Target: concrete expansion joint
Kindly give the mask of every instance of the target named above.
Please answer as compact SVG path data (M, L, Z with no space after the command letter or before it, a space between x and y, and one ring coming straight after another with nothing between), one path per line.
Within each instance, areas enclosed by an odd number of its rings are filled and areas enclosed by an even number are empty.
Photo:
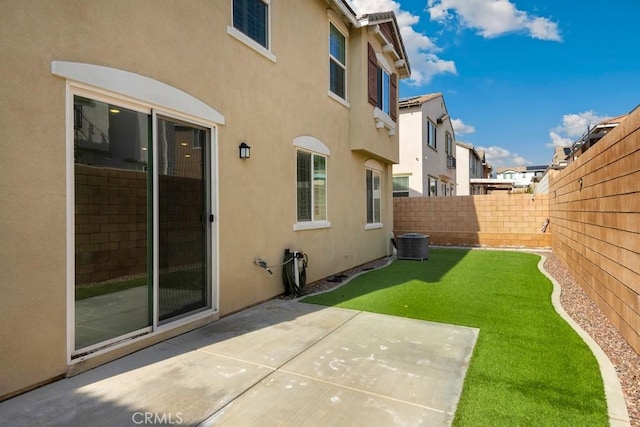
M622 388L617 374L613 364L606 354L593 338L576 323L566 312L560 302L561 288L557 281L544 269L544 263L547 257L541 256L538 266L539 271L545 275L550 280L553 285L553 290L551 298L555 310L576 332L588 346L596 358L598 363L603 381L609 419L609 422L612 427L630 427L631 425Z
M330 385L331 386L341 388L368 395L386 399L434 412L447 415L452 417L455 415L455 411L447 411L429 406L416 403L381 394L355 387L350 387L350 386L319 378L302 374L284 369L278 369L282 372L299 377L307 379L311 381L315 381Z

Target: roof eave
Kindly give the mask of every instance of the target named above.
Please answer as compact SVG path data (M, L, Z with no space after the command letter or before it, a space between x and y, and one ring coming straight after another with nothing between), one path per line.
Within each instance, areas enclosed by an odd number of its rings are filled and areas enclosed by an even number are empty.
M326 0L329 5L345 19L347 23L351 24L352 26L356 28L360 27L360 23L358 22L357 15L345 0Z
M411 74L411 69L403 39L402 39L396 17L394 12L383 12L381 13L364 15L358 19L359 26L363 27L366 26L374 26L390 22L393 28L394 36L397 40L401 51L399 53L401 64L396 64L396 68L398 69L400 78L409 78ZM377 15L382 17L379 19L372 19Z

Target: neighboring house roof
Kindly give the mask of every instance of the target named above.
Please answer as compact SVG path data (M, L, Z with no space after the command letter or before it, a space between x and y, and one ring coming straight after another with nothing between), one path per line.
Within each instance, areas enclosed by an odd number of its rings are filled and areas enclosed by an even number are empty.
M399 110L415 107L419 107L428 102L441 98L444 113L438 117L431 117L430 120L436 119L437 124L441 124L447 121L451 122L446 105L443 94L439 92L435 93L421 95L403 99L398 102ZM454 142L455 140L455 132L451 126L451 132Z
M488 191L497 190L512 190L515 185L515 181L511 180L505 180L490 178L472 178L469 180L471 185L477 185L485 187Z
M496 173L498 174L506 172L526 172L525 167L521 166L517 167L503 167L497 168Z
M620 123L626 119L629 115L629 113L627 113L622 115L608 119L599 122L597 126L601 126L614 124L616 125Z
M544 171L549 167L546 165L542 165L538 166L527 166L505 167L497 168L496 173L511 172L520 172L522 173L529 172Z
M460 146L467 149L475 154L478 159L483 160L484 158L482 153L482 156L479 152L483 150L476 150L474 146L471 144L458 141L456 141L456 145Z
M442 93L431 93L433 94L428 94L417 96L412 97L400 100L398 104L400 108L407 108L412 107L419 106L427 102L432 100L443 96Z

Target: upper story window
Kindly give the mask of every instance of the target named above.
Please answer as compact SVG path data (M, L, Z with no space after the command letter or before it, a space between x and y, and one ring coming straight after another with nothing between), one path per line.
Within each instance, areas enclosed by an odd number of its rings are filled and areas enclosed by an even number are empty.
M347 39L334 24L329 24L329 91L343 100L347 100Z
M434 149L437 149L437 127L431 120L427 119L427 144Z
M391 68L385 59L383 55L377 55L373 47L369 42L368 47L368 91L369 103L375 106L381 112L388 116L387 120L396 121L397 117L397 76L389 71Z
M446 154L450 156L453 156L453 139L450 133L450 132L447 131L445 134L446 140Z
M346 37L339 31L337 27L330 23L329 46L330 89L330 92L342 99L346 101L346 76L347 72L346 51Z
M232 6L232 26L227 26L227 33L254 50L276 63L276 56L271 52L270 33L270 4L271 0L233 0Z
M265 0L233 0L233 27L241 32L265 48L269 50L268 40L269 2Z
M385 113L385 114L390 115L390 83L390 77L389 73L385 70L381 68L377 68L377 107Z

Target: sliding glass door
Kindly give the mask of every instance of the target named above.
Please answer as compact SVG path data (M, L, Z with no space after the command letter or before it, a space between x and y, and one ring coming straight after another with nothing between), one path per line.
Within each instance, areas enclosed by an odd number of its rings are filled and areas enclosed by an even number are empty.
M163 322L167 320L208 306L209 273L210 263L208 263L208 231L210 220L208 206L210 207L208 179L207 157L208 134L206 130L174 120L157 118L159 230L158 241L159 255L158 294L159 320Z
M73 98L75 269L74 304L74 353L78 355L152 331L155 327L212 307L212 240L211 129L187 122L157 115L153 110L111 101L97 96L76 94Z

